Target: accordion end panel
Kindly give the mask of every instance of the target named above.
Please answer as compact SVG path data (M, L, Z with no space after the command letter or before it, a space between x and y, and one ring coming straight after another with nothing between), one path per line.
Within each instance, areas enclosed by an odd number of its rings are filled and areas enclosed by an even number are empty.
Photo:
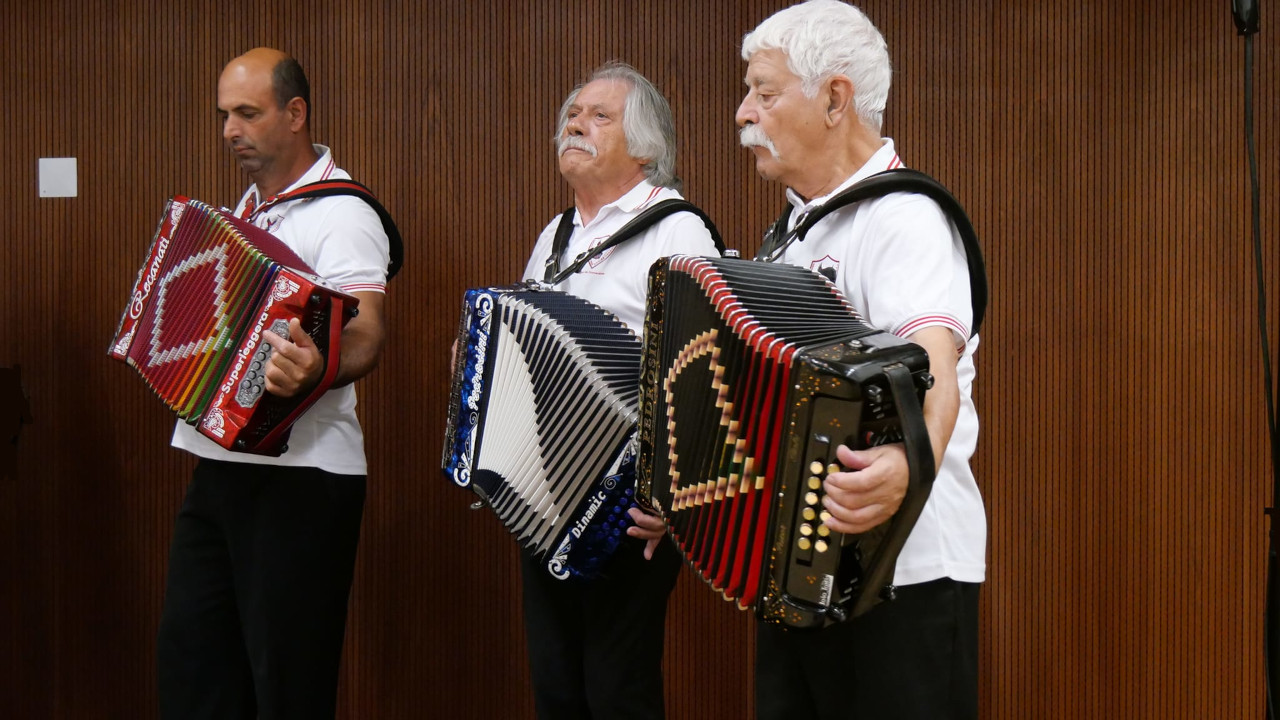
M797 628L821 628L863 613L891 592L893 565L930 488L933 459L919 404L931 381L924 349L863 325L828 281L806 269L738 260L673 257L653 267L642 364L640 499L662 510L673 538L688 562L709 585L741 608L752 608L761 619ZM855 449L905 440L913 479L902 509L885 525L855 537L831 531L821 501L825 476L839 468L834 452L841 443Z
M473 289L465 293L457 339L453 347L453 375L449 409L446 422L445 445L442 457L442 471L459 487L468 487L471 483L471 475L475 452L474 437L483 409L481 405L484 398L484 369L487 363L492 312L494 307L493 294L483 290Z
M238 347L226 378L219 386L198 428L201 433L230 450L278 456L286 451L289 428L332 387L340 365L341 337L344 326L357 311L357 301L354 297L326 290L315 278L286 268L279 268L263 299L255 323ZM290 338L289 320L298 318L303 331L308 334L325 359L325 369L319 383L308 392L291 398L282 398L266 393L264 367L273 350L262 335L267 329L286 339Z

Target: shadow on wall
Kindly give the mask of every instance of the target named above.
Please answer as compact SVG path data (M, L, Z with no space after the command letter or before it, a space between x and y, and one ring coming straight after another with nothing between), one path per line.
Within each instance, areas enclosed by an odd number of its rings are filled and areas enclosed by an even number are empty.
M0 367L0 479L9 479L16 476L18 444L22 426L33 422L27 397L21 383L21 366L16 366L12 368Z

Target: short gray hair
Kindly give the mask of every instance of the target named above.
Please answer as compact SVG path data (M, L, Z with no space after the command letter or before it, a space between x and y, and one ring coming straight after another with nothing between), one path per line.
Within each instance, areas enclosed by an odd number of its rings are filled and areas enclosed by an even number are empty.
M752 55L761 50L778 50L786 54L789 70L801 78L803 95L812 99L823 81L835 75L847 76L854 86L854 107L863 124L877 132L881 130L891 79L891 66L885 39L861 10L838 0L811 0L776 12L743 38L742 58L749 61Z
M623 62L613 61L601 66L591 73L586 83L580 84L567 96L560 109L556 134L552 142L557 142L564 132L568 119L568 111L585 85L596 80L614 80L626 82L629 88L625 101L622 120L629 156L647 160L643 170L649 182L656 186L678 188L681 181L675 176L676 142L674 123L668 102L653 84L633 67Z

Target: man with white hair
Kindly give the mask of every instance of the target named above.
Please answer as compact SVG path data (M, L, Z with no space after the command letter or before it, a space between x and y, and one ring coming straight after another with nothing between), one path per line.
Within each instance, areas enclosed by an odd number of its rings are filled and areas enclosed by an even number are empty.
M587 83L571 92L561 107L555 141L560 172L574 192L574 206L548 224L538 240L522 277L552 282L554 288L584 298L612 313L642 337L650 266L655 260L672 254L719 255L709 224L689 210L670 215L633 237L610 247L609 239L644 211L665 200L681 199L674 170L676 145L670 107L659 91L633 67L611 62L594 71ZM544 562L523 551L522 578L526 629L537 716L545 719L663 718L662 661L666 604L683 561L671 542L662 542L666 528L661 518L633 508L630 534L596 580L553 579Z
M965 250L951 222L938 204L924 195L900 192L844 206L816 222L801 241L778 237L836 194L873 174L904 166L892 141L879 134L892 73L884 38L860 10L837 0L812 0L777 12L744 38L742 56L747 61L746 94L736 114L743 144L753 152L760 176L783 185L790 208L765 249L769 256L827 274L868 324L919 344L927 351L935 386L925 395L924 414L938 470L929 499L895 566L896 599L883 602L862 616L819 632L799 632L760 622L757 635L757 713L759 718L972 718L977 714L977 594L985 575L986 524L983 503L968 463L976 445L978 422L971 396L977 335L970 337L974 319ZM908 465L901 443L857 451L841 446L837 455L845 470L827 476L824 501L833 531L862 533L888 520L900 506L908 481Z

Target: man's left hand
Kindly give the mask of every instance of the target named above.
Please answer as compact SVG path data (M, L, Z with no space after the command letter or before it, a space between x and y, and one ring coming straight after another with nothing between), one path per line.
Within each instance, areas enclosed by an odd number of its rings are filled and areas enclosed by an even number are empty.
M267 392L280 397L292 397L313 388L321 379L324 369L324 358L308 334L303 331L298 318L289 321L290 340L285 339L270 331L264 331L263 337L274 349L264 370Z
M829 474L824 482L825 496L822 503L831 516L826 524L834 531L845 533L863 533L890 519L900 506L909 484L909 468L904 448L901 444L888 444L854 452L842 444L837 450L837 459L848 470Z
M644 556L647 560L651 559L658 544L666 533L666 525L661 516L647 512L638 507L627 511L635 524L627 530L629 536L646 539L647 541L644 551Z

